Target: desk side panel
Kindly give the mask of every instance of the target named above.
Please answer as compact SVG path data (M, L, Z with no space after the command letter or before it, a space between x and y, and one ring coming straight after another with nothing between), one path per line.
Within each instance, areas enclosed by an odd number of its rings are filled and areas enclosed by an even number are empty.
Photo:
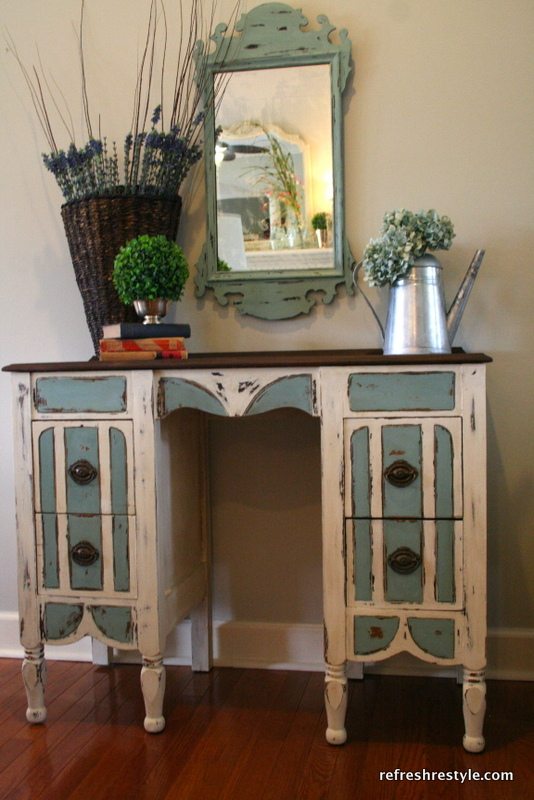
M18 577L20 632L22 645L28 650L39 647L41 643L38 605L36 601L37 591L36 544L35 523L33 501L33 471L31 421L31 377L29 373L13 374L12 380L13 394L14 459L15 479L16 523L18 535Z

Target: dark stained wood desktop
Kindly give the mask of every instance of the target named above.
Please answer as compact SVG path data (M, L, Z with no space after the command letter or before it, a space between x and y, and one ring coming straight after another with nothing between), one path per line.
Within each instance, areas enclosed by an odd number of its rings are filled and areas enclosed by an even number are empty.
M157 370L168 369L182 370L193 369L249 368L266 367L300 367L309 368L323 366L370 366L478 363L492 362L491 357L481 353L466 353L460 348L453 348L453 353L446 354L384 355L381 349L272 351L264 351L205 353L190 353L187 360L168 359L99 361L96 357L88 361L66 362L54 362L11 364L3 367L3 371L15 372L94 371L145 369Z
M0 660L0 798L7 800L266 800L427 800L530 800L534 795L534 684L498 681L488 682L487 748L483 754L469 754L462 749L461 691L453 679L369 676L362 681L350 681L347 744L339 748L326 744L322 673L216 668L210 673L192 673L188 667L167 667L166 730L160 735L145 734L142 724L144 713L137 665L118 665L108 668L69 662L50 662L48 683L49 719L44 725L30 726L25 719L25 699L18 660ZM514 782L380 782L379 773L397 768L407 771L513 771Z

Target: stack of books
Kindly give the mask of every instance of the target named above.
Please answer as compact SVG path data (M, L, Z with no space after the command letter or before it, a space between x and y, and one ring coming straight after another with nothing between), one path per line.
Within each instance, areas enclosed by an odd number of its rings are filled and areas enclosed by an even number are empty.
M123 322L103 327L103 337L100 341L100 361L111 361L169 359L186 360L188 355L184 340L190 336L190 326L186 324L163 323L159 324L148 324Z

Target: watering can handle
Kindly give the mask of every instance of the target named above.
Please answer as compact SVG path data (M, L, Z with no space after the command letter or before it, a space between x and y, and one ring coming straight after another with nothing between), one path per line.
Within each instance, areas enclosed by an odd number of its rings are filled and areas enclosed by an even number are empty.
M372 304L360 285L358 283L358 274L363 264L363 260L359 262L354 264L353 271L353 284L356 289L359 290L372 313L379 327L383 338L385 334L384 328L381 321L376 312Z

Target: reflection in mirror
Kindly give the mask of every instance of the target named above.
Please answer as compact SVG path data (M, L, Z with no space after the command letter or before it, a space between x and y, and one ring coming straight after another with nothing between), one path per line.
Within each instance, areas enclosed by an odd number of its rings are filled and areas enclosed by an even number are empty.
M313 64L300 66L231 72L215 121L217 136L215 151L218 267L222 271L259 270L328 269L334 267L334 254L331 238L333 210L333 168L330 89L330 64ZM242 118L246 108L247 119Z

